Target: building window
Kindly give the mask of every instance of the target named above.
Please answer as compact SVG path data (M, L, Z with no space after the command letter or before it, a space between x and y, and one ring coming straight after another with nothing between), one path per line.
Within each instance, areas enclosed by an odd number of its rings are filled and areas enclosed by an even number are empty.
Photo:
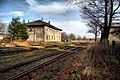
M118 33L115 34L118 35Z
M46 35L46 40L48 40L48 35Z
M49 29L46 29L47 32L49 32Z
M30 31L32 31L32 27L30 27Z
M60 39L60 37L58 36L59 41Z
M52 39L53 41L53 37L52 35Z
M50 34L49 36L49 41L50 39Z

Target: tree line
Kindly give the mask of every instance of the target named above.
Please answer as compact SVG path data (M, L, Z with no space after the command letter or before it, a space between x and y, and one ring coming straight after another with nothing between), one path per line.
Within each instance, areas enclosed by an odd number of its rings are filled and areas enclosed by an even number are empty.
M0 34L3 34L5 31L5 24L3 24L0 20Z
M66 41L73 40L77 40L86 39L86 38L85 35L82 39L80 35L77 36L73 33L67 34L69 33L63 32L61 34L61 40L65 42Z
M20 19L20 17L13 17L11 22L10 22L8 26L8 30L9 36L7 37L9 37L13 40L26 40L28 37L28 31L26 30L28 30L26 21L25 20L24 18L22 22ZM61 35L61 39L62 41L75 40L80 40L81 38L81 36L79 35L77 36L73 33L67 34L66 32L62 32ZM4 24L1 23L0 28L0 32L3 32L4 28L3 30L4 26L5 28ZM84 35L84 40L86 38Z
M5 24L5 23L0 22L0 34L5 35L7 34L9 36L5 37L6 39L9 38L7 39L11 38L13 40L19 40L17 39L22 40L26 40L28 37L28 31L26 30L28 30L26 21L25 20L24 18L22 22L20 19L20 17L13 17L11 22L10 22L8 26L6 25Z

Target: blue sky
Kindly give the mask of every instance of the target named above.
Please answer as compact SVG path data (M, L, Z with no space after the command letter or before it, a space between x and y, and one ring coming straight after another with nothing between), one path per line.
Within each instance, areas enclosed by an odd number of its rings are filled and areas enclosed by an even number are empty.
M64 31L68 33L73 33L77 35L84 36L84 35L88 37L93 37L95 36L89 33L87 33L88 28L86 27L84 22L82 22L82 20L79 15L80 14L79 9L78 7L72 4L68 4L67 2L63 2L66 0L0 0L0 21L2 21L4 23L9 23L11 21L12 17L19 16L20 16L21 19L23 19L31 21L37 20L43 18L43 20L47 22L47 21L51 21L51 24L62 29Z

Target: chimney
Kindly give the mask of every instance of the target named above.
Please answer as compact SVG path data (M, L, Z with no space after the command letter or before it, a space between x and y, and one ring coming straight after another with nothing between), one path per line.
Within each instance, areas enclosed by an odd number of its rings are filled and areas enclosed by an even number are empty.
M43 21L43 17L42 16L41 21Z
M50 21L47 22L50 24Z
M28 24L30 22L28 19Z

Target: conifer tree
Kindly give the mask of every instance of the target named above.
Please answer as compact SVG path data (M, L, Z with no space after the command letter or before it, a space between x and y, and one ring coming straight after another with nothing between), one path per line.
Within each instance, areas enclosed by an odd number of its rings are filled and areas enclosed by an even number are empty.
M27 25L24 19L23 22L21 22L19 17L15 17L13 18L12 19L12 20L9 25L8 31L10 34L10 36L13 40L20 39L24 40L28 38L27 27Z

